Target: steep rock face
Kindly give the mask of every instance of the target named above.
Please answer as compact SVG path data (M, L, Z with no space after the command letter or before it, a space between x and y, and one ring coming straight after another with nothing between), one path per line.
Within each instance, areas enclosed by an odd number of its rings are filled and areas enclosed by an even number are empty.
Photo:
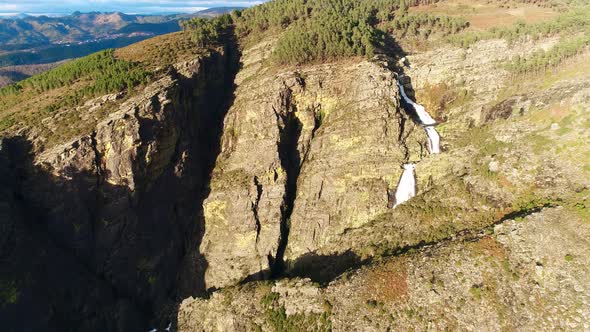
M62 252L66 262L74 261L78 265L55 271L56 276L85 270L85 277L74 276L73 279L95 278L108 289L103 297L96 295L97 300L105 306L122 299L139 314L129 316L134 325L131 329L145 329L150 319L173 301L184 273L189 273L191 281L184 290L193 293L203 291L202 276L197 273L202 267L186 267L185 254L198 255L193 249L199 245L202 229L199 219L204 185L216 152L218 129L224 114L223 108L236 60L230 49L220 52L214 51L200 58L167 69L139 95L128 100L106 119L98 124L92 133L34 155L23 167L23 181L15 190L21 196L23 208L37 212L25 218L32 224L30 233L39 234ZM78 311L69 313L67 305L63 311L63 321L54 319L51 312L41 310L38 314L49 316L46 327L69 326L93 330L100 329L104 319L112 319L111 326L116 326L125 315L98 316L98 325L80 325ZM14 303L15 312L25 309L21 305L35 299L35 294L27 294L23 301ZM89 294L90 290L83 290L73 296L76 302ZM88 310L104 311L100 307L89 302ZM122 325L107 330L130 330ZM53 287L50 280L46 287Z
M39 212L26 201L23 183L28 177L31 164L30 155L31 143L21 138L8 138L1 141L0 156L0 182L2 186L0 192L0 228L2 232L0 239L0 309L0 319L4 327L10 330L23 331L59 330L66 326L75 326L77 330L109 330L116 331L135 330L141 327L144 314L134 301L119 294L106 282L98 276L90 272L84 264L52 239L39 223L42 219Z
M246 86L242 85L236 91L236 100L226 116L221 154L218 159L211 182L211 193L204 203L205 231L201 249L208 263L206 274L206 283L208 287L217 287L226 286L263 271L269 272L274 258L277 252L281 235L282 208L289 176L281 158L280 148L281 144L287 144L289 132L293 128L295 107L291 104L293 91L301 90L301 81L291 73L275 80L269 79Z
M464 85L473 91L476 96L487 101L496 97L496 93L505 85L505 81L510 79L510 72L498 65L517 56L523 57L541 49L545 50L549 49L558 42L558 38L547 38L540 41L524 41L511 43L505 40L488 40L480 41L465 49L447 46L433 50L408 56L409 67L405 69L405 73L412 78L412 83L415 88L421 88L428 84L447 83L453 85Z
M248 277L264 276L280 266L287 245L287 259L293 260L331 241L347 229L362 226L387 208L387 190L396 186L402 164L410 158L417 159L426 151L422 148L425 138L401 110L396 83L392 72L375 62L357 61L311 66L273 74L256 61L266 46L256 45L254 51L245 51L244 68L237 76L236 98L225 120L222 150L217 162L211 183L211 193L204 204L206 231L200 248L208 263L206 281L207 287L224 287Z
M518 221L508 220L494 227L489 233L447 241L396 257L389 258L348 273L323 288L305 279L296 279L262 283L253 283L216 292L208 299L186 299L181 305L178 318L179 331L272 331L288 329L326 331L369 331L402 330L409 326L422 330L476 330L484 326L491 331L518 330L587 329L590 312L588 292L588 241L583 240L590 232L589 224L571 210L562 207L542 210Z
M290 235L286 258L293 261L328 244L337 243L341 235L348 230L361 227L388 209L388 190L394 191L402 171L401 164L410 160L417 161L426 153L423 131L410 120L400 105L398 88L393 73L375 63L363 62L342 67L337 70L329 68L319 68L306 71L306 91L298 99L319 110L321 121L314 130L313 140L304 154L301 171L297 184L297 195L293 212L290 221Z

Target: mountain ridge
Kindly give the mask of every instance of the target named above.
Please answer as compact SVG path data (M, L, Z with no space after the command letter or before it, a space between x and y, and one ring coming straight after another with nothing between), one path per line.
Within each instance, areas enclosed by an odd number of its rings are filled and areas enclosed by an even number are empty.
M39 43L69 43L82 42L86 39L115 33L122 28L131 24L136 24L137 28L133 32L142 32L142 24L163 24L193 17L205 16L210 17L227 13L233 10L243 9L243 7L219 7L188 14L147 15L133 14L127 14L120 12L75 12L70 15L59 17L37 16L28 16L21 18L12 18L0 17L0 45L17 47ZM175 31L166 30L158 33L167 33ZM176 32L181 28L177 26Z

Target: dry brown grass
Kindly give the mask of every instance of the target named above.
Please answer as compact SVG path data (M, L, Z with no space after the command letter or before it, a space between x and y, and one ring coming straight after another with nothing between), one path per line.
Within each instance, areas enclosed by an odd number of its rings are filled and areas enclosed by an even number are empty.
M467 91L456 87L452 87L443 82L438 84L432 85L428 84L422 88L416 91L416 96L419 103L423 104L426 109L431 113L438 122L442 122L446 121L447 115L447 111L452 107L456 105L460 105L465 103L469 100L470 96Z
M199 48L191 41L190 36L186 33L178 32L151 38L118 50L114 53L117 58L133 62L140 62L146 69L151 70L184 61L192 60L197 56L205 53L204 49Z
M525 4L513 4L510 8L500 3L491 3L481 0L452 0L426 6L419 6L410 8L410 12L423 12L453 16L462 16L470 22L470 26L469 30L476 31L481 31L496 27L511 25L520 20L529 23L544 21L554 18L558 13L549 8L542 8L537 6Z
M478 241L469 243L467 246L475 255L489 257L493 257L502 260L506 259L507 257L506 249L499 243L493 238L489 236L486 236Z
M383 264L375 267L368 272L365 277L366 293L367 300L374 300L380 303L393 303L404 299L408 294L407 271L407 262L405 257L398 257Z

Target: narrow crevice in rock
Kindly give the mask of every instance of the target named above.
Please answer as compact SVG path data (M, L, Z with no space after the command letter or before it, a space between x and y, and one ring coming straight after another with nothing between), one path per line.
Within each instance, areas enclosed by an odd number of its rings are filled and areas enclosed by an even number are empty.
M96 175L96 185L94 189L94 203L89 207L92 211L91 216L92 219L90 223L91 231L92 234L96 234L98 226L97 225L101 222L98 211L100 206L102 203L100 188L103 176L102 167L102 156L98 148L98 145L96 137L97 133L95 131L91 133L90 138L91 147L94 153L94 164ZM93 238L93 247L96 251L96 242ZM96 265L96 262L91 263Z
M280 232L281 232L278 249L272 265L272 275L275 277L281 275L285 269L284 255L288 242L290 226L290 218L294 208L295 201L297 190L297 182L301 168L301 156L297 146L302 129L302 124L295 114L296 110L291 108L285 115L279 114L282 125L279 125L280 133L280 140L278 144L278 151L282 167L287 175L287 180L285 186L285 192L281 209L281 221ZM290 100L287 100L287 105L290 105Z
M259 205L260 201L263 191L263 186L260 184L257 176L255 176L254 179L254 183L256 187L257 191L257 196L255 202L252 203L252 211L255 219L256 225L256 243L258 243L261 229L261 225L258 212Z
M93 132L90 136L92 149L95 155L94 162L95 169L97 177L97 186L99 185L102 177L102 170L101 166L102 162L102 158L97 146L98 144L96 138L97 133Z
M203 203L211 191L210 185L214 168L218 157L221 152L221 143L225 117L235 99L235 78L239 69L241 56L234 31L228 31L226 37L223 57L215 59L210 63L200 63L204 67L212 66L214 69L206 73L192 84L192 90L183 92L187 95L188 102L183 106L187 111L188 116L186 120L187 126L184 130L182 143L187 153L187 168L191 170L189 179L194 182L189 193L180 206L176 206L177 214L182 214L184 219L190 221L182 226L181 230L184 235L184 251L181 255L182 266L178 272L177 283L170 293L171 298L185 298L189 296L208 296L204 281L204 274L208 265L206 260L200 252L199 247L205 230L204 211ZM174 318L174 314L170 314L170 318Z
M322 125L325 119L325 111L322 110L322 106L320 104L315 111L314 109L314 115L315 113L314 120L314 127L312 131L311 138L312 139L315 137L316 133L320 128Z
M409 133L406 133L406 122L407 120L403 113L398 108L398 115L399 115L398 119L399 131L398 142L402 149L404 154L404 159L406 162L409 158L410 152L406 142L409 135Z

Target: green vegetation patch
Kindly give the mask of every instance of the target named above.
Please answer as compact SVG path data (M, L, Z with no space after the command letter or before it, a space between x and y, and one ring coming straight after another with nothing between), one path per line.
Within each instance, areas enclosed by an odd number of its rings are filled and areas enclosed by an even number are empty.
M546 36L556 35L560 33L567 33L574 34L586 30L590 25L590 11L588 6L582 6L566 11L552 20L544 22L534 23L527 23L520 21L509 27L494 27L487 31L479 32L468 32L449 36L447 40L452 44L463 47L467 47L481 40L492 39L505 39L511 41L526 35L536 39Z
M445 36L458 33L469 27L469 22L465 19L461 17L455 17L439 15L435 15L424 13L420 13L418 14L396 15L394 19L384 24L384 26L388 32L393 33L399 37L407 37L418 36L423 38L427 38L434 34Z
M148 83L152 75L137 64L115 58L113 49L99 52L89 56L68 63L49 71L1 89L0 90L0 125L0 132L15 124L30 125L40 124L41 119L50 115L61 108L77 106L84 101L97 96L131 89L138 85ZM19 108L26 102L43 96L43 102L35 103L32 114L25 112L7 113L12 107ZM64 90L53 93L59 89Z
M189 32L192 40L198 47L205 47L214 44L218 44L224 34L233 23L231 16L226 14L227 15L222 15L212 19L203 18L197 17L189 20L183 21L180 23L183 30Z
M396 223L401 226L387 229L386 232L392 233L382 234L377 242L364 245L361 254L365 256L390 256L400 254L406 248L421 243L435 243L448 238L462 231L478 230L488 227L504 216L504 206L495 207L494 203L472 191L460 178L452 178L451 180L437 186L390 211L380 215L373 221L374 225L366 226L377 228L381 225ZM399 222L405 220L411 221L411 228ZM453 193L452 200L448 195L449 191Z
M282 64L310 62L316 60L326 60L344 56L374 56L375 46L381 44L380 35L368 22L368 18L359 18L343 14L352 11L351 3L318 12L313 19L301 21L289 28L279 41L274 52L275 61Z
M92 80L93 84L86 88L86 93L91 94L109 93L131 87L141 82L145 82L149 78L149 74L141 70L136 64L114 58L114 49L109 49L65 64L42 74L34 76L19 83L0 89L0 96L6 97L10 96L19 95L25 92L41 93L58 88L70 85L81 78Z
M543 197L534 192L530 192L520 196L513 204L512 208L520 215L526 215L530 214L535 211L543 208L557 206L561 204L561 200L554 199L549 197Z
M237 35L249 42L256 42L267 33L280 33L286 29L280 36L273 54L274 60L279 64L298 64L316 61L325 61L341 57L360 56L372 57L378 49L387 47L386 36L387 32L395 32L399 35L417 35L428 37L432 32L456 33L469 25L464 19L422 14L408 14L406 0L276 0L234 14Z
M518 57L506 65L507 69L515 73L520 74L532 73L544 71L555 67L565 60L581 53L590 43L590 33L589 33L573 38L563 37L560 42L548 51L540 50L527 57Z
M0 280L0 307L3 307L7 305L16 303L18 301L20 293L17 287L16 282L10 281Z
M270 292L261 299L261 304L265 310L265 319L274 331L281 332L297 332L302 331L327 332L332 330L330 317L331 313L329 310L321 314L299 314L287 315L285 307L280 305L279 302L280 295L278 293ZM329 309L329 305L325 307Z

